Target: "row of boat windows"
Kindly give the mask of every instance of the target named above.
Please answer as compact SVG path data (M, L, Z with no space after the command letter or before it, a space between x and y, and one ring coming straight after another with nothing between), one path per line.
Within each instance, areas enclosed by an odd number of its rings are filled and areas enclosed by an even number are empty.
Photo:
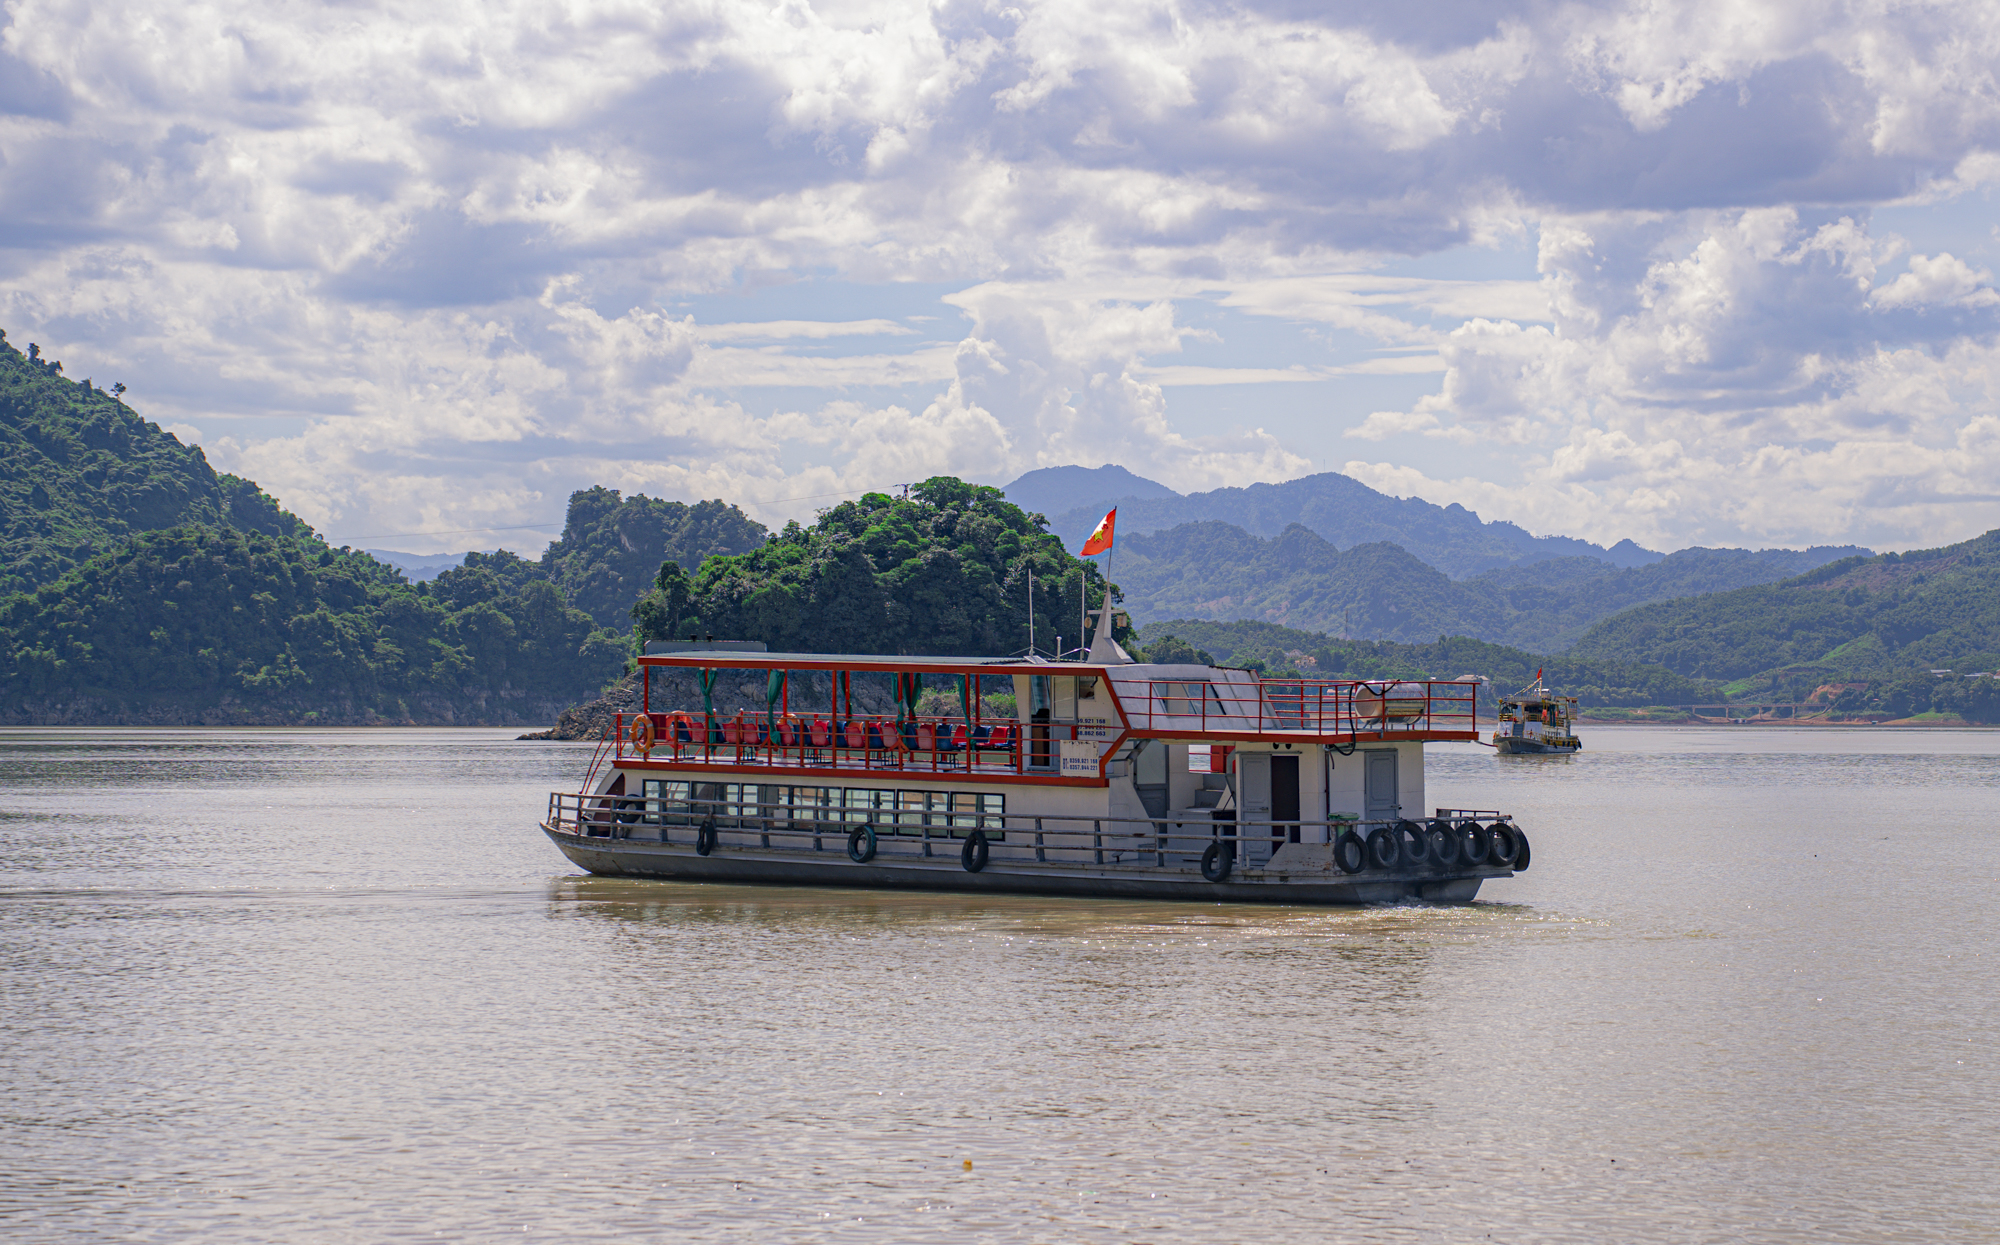
M993 840L1004 826L1006 796L999 793L697 782L645 779L642 786L642 819L649 824L696 824L713 814L721 826L751 820L871 823L879 834L923 834L926 829L960 835L972 829L984 829Z

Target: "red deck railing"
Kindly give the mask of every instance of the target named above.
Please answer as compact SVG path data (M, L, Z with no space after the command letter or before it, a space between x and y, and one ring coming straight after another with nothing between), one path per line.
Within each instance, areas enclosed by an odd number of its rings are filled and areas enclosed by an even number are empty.
M1305 734L1315 736L1377 736L1477 733L1475 683L1432 680L1335 681L1274 679L1251 684L1177 680L1150 680L1144 703L1126 705L1132 728L1149 731L1187 730L1191 733Z
M699 713L617 714L613 730L618 759L638 757L726 765L747 765L823 769L980 773L1055 772L1060 741L1076 738L1075 724L968 723L951 719L896 719L870 715L837 720L827 717L745 715L704 719ZM642 720L652 720L652 746L644 747Z

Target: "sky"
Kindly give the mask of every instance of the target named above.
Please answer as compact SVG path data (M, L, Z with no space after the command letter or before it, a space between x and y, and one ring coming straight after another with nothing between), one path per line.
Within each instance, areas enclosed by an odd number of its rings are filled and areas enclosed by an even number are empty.
M1114 462L1185 492L1339 470L1379 489L1608 544L1928 548L2000 525L2000 7L1989 3L1298 3L562 3L6 0L0 36L0 329L127 399L226 470L254 478L336 542L412 550L542 547L574 489L596 484L680 500L725 497L772 527L848 496L948 473L999 485L1034 467Z

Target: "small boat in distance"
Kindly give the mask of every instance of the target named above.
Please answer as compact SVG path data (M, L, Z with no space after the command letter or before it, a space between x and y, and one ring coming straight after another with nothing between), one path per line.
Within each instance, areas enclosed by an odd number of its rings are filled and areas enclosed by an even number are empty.
M1572 754L1582 750L1581 740L1574 734L1574 724L1577 698L1554 696L1545 687L1542 671L1538 670L1533 682L1527 687L1500 702L1497 727L1492 738L1493 745L1501 755L1529 755Z

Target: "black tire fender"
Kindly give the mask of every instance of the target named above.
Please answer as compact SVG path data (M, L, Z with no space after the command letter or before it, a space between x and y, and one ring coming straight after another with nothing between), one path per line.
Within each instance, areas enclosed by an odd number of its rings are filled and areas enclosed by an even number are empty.
M717 844L717 832L715 818L711 816L703 821L697 830L695 838L695 850L698 855L707 856L713 852Z
M1531 850L1529 838L1520 828L1514 827L1513 832L1518 841L1518 851L1513 867L1515 873L1524 872L1529 869L1531 860Z
M1512 868L1519 854L1520 841L1513 827L1503 822L1496 822L1490 828L1492 845L1490 859L1493 864Z
M877 835L872 825L863 824L850 831L847 840L847 855L856 863L867 863L875 857L877 846Z
M1367 865L1369 856L1366 843L1356 831L1349 829L1341 832L1335 841L1333 851L1335 863L1343 873L1350 874L1358 873Z
M1379 869L1393 869L1401 862L1403 853L1399 841L1400 836L1389 827L1381 826L1372 831L1367 840L1369 863Z
M1447 822L1440 820L1431 820L1426 823L1427 846L1432 860L1440 869L1448 869L1459 864L1462 852L1462 840Z
M1489 831L1478 822L1467 820L1459 823L1456 829L1461 845L1461 858L1468 866L1480 866L1486 864L1490 858L1492 843Z
M961 864L967 872L976 873L982 871L988 862L990 853L989 843L982 830L973 830L966 839L961 851Z
M1394 831L1404 863L1411 866L1421 866L1431 859L1429 840L1423 827L1413 821L1403 820L1395 824Z
M1217 839L1206 848L1201 859L1201 871L1204 878L1213 883L1218 883L1228 878L1233 866L1233 852L1228 845Z

